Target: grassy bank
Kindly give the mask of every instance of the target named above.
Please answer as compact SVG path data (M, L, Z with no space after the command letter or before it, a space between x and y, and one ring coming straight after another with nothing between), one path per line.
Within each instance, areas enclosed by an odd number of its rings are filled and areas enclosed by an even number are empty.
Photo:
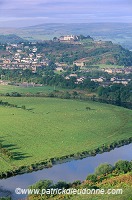
M47 200L45 199L54 200L64 199L67 200L101 200L123 200L128 199L126 200L131 200L132 180L132 162L119 160L121 161L117 161L114 165L111 165L107 163L100 164L95 170L94 174L89 174L84 181L82 181L78 180L71 183L63 181L59 181L55 183L51 180L41 180L37 182L32 185L28 186L28 189L34 191L34 192L33 193L28 195L27 199L30 200ZM1 190L2 193L8 195L6 196L11 196L10 192ZM5 200L11 200L11 198L9 197L7 198L0 198L0 199ZM39 194L35 192L36 191L38 191L39 189ZM59 195L58 193L57 191L59 191Z
M38 195L29 195L29 200L36 200L40 199L45 200L43 199L56 200L61 199L80 200L82 199L87 200L85 199L92 200L125 200L123 199L131 200L132 178L132 172L131 174L132 166L132 162L127 161L123 161L119 160L121 161L116 162L114 166L111 165L107 163L102 164L97 167L94 174L89 174L85 180L81 182L82 181L75 181L72 183L67 183L63 181L58 181L58 182L54 184L53 181L49 180L42 180L29 187L31 189L40 189L40 191L43 189L47 190L47 191L54 188L55 189L61 189L66 193L59 194L59 195L55 193L52 193L52 195L47 192L47 194L43 194L42 196ZM68 190L64 191L63 188ZM71 191L70 193L68 192Z
M126 200L131 200L132 181L132 175L131 173L127 173L127 174L118 175L115 177L109 177L107 178L103 181L99 181L95 184L93 184L93 188L96 188L103 189L106 191L109 189L114 192L117 189L121 188L123 192L122 194L103 194L105 195L100 194L76 195L60 195L53 197L47 199L52 200L66 199L73 200L123 200L128 199ZM82 189L82 191L85 187L87 189L89 188L91 189L92 187L90 181L85 180L81 185L76 188L78 189ZM35 198L30 197L29 200L33 200L38 198L35 195ZM42 200L46 199L47 198L42 198Z
M131 137L131 127L132 111L124 108L93 102L87 102L71 100L46 98L34 98L22 97L18 98L8 97L1 97L0 100L16 106L18 107L0 106L0 140L2 147L12 153L14 159L10 159L2 153L0 155L0 172L1 174L13 171L17 172L21 171L25 172L26 171L34 170L36 165L37 167L40 162L44 168L44 166L49 167L54 163L54 157L56 160L68 158L67 156L70 155L70 158L78 158L82 152L86 152L85 156L90 152L90 155L113 148L114 144L118 145L118 141L122 141L119 146L124 142L129 143L127 139ZM25 106L24 110L21 106ZM113 143L113 147L109 145Z

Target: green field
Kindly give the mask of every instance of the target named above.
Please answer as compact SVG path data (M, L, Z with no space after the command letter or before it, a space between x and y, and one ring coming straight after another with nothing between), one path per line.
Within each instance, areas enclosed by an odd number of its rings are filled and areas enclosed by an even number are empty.
M66 156L67 155L94 149L105 144L109 144L115 141L131 137L132 121L132 111L127 109L110 105L98 103L70 100L50 98L18 97L20 98L12 97L1 97L0 99L4 102L8 102L12 104L16 104L18 107L16 108L0 105L0 141L5 148L14 153L14 159L11 161L2 155L0 158L0 172L14 169L16 167L24 166L43 161L50 158ZM22 104L26 106L26 110L19 108ZM86 107L90 107L91 109L87 111Z
M117 65L113 65L101 64L96 65L99 66L101 68L123 68L124 66Z
M25 94L28 93L26 94L31 93L33 94L38 93L49 93L54 91L54 89L59 90L61 89L57 87L54 88L54 86L45 86L29 87L16 86L10 85L0 85L0 94L4 94L14 92L16 92Z

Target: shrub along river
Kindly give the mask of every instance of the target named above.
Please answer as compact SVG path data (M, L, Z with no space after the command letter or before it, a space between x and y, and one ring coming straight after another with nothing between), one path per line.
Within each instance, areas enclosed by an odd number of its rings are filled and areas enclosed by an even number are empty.
M9 178L0 180L0 197L3 196L11 195L13 199L14 200L16 200L21 199L25 197L25 195L16 195L15 193L15 189L18 188L26 189L30 185L31 185L40 180L48 179L53 181L56 182L61 180L69 182L72 182L76 180L85 180L88 174L93 173L95 169L99 164L104 163L108 163L113 164L119 160L126 160L130 161L132 158L132 142L131 144L120 147L110 151L111 152L107 152L100 154L95 155L97 156L88 157L81 160L74 160L64 163L55 165L51 168L45 169L30 173L19 175Z

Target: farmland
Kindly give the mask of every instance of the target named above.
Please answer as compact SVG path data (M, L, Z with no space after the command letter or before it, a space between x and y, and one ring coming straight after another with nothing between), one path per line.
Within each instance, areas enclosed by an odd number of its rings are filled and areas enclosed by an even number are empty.
M62 99L49 98L19 97L1 97L0 100L7 102L13 105L17 105L17 107L4 106L0 105L0 141L3 147L10 151L14 156L14 158L10 160L5 156L1 154L0 161L0 173L12 170L23 166L27 166L54 158L58 158L72 154L76 155L81 152L93 150L104 145L102 144L108 145L116 141L130 138L132 125L131 124L132 114L131 110L123 108L105 104L96 103ZM25 105L25 109L21 108Z
M52 92L54 91L54 87L52 86L45 86L29 87L16 86L12 85L0 85L0 94L4 94L8 93L15 92L26 94L31 93L33 94L38 93L47 93ZM59 89L61 88L57 88L55 89Z

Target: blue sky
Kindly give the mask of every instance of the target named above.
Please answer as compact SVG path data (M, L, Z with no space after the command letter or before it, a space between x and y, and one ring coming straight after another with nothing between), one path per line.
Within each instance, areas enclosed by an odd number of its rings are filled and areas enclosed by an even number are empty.
M132 23L132 0L0 0L0 27L21 27L45 23L82 23L113 22L124 22L128 23L128 22Z

